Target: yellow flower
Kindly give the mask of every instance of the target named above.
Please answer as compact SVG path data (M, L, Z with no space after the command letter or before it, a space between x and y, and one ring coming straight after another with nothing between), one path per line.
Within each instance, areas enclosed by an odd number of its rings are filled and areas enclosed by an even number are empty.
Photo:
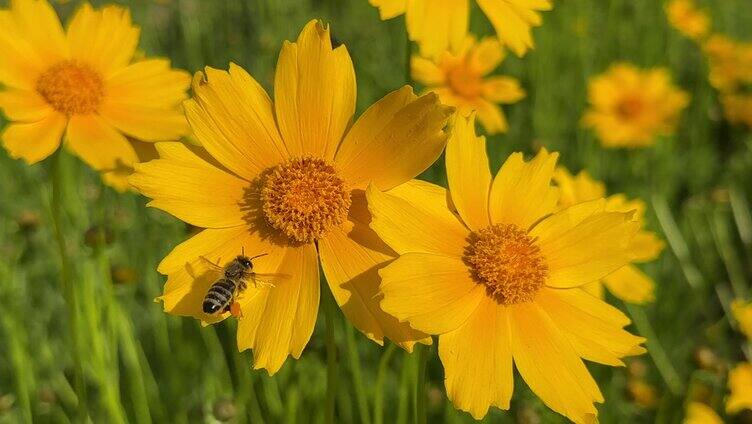
M745 409L752 409L752 363L740 363L728 373L728 387L731 393L726 402L726 412L729 414L735 414Z
M468 27L470 0L368 0L372 5L378 7L381 19L386 20L405 14L407 29L410 39L418 43L423 56L432 57L448 50L458 51L464 42ZM499 40L517 55L522 56L534 46L531 29L543 23L539 12L552 10L553 5L551 0L477 0L478 5L491 22L497 33Z
M443 104L455 106L460 114L467 116L473 111L477 111L478 118L490 135L507 131L508 125L502 109L496 103L510 104L517 102L526 95L515 78L501 76L486 76L491 72L503 61L505 54L503 48L495 38L487 38L478 43L472 37L468 37L459 52L455 54L445 51L435 61L414 55L411 62L412 78L426 86L427 90L437 93Z
M752 127L752 94L722 94L720 97L724 115L729 122L739 124L743 124L749 127Z
M601 281L596 281L583 287L591 293L599 297L603 296L601 282L615 296L627 302L639 304L654 301L654 281L637 267L630 264L623 267L604 277ZM655 260L663 250L664 244L655 233L643 230L644 224L645 203L640 199L628 200L624 194L617 194L607 197L606 202L606 210L610 212L624 212L635 211L632 218L634 222L638 223L641 229L635 236L631 243L632 260L636 262L647 262ZM553 179L561 191L559 207L563 209L584 202L606 197L605 185L601 182L593 179L585 170L574 176L565 168L561 166L556 169Z
M720 91L725 93L734 92L743 86L748 84L752 84L752 43L744 43L733 40L723 35L717 34L710 37L703 45L703 50L708 59L710 70L709 78L712 85Z
M195 75L193 89L195 98L184 103L189 123L206 152L177 143L157 143L161 159L138 165L130 181L159 208L204 230L175 248L159 265L158 271L169 276L161 298L168 313L195 317L209 323L226 318L228 314L208 315L202 312L202 301L214 279L201 257L220 265L244 251L249 255L268 254L254 261L255 272L285 274L292 277L272 287L249 287L238 298L242 315L238 325L237 341L240 350L253 349L255 367L277 372L289 354L299 358L314 329L319 305L319 259L334 297L350 321L367 336L381 344L385 336L409 349L424 336L381 311L378 305L378 268L397 255L368 228L369 216L363 191L371 180L383 187L397 189L434 163L444 148L447 136L443 130L453 110L440 104L435 94L416 97L408 85L387 95L351 124L355 108L356 82L352 61L345 46L332 48L329 29L312 20L293 43L286 42L280 52L274 83L275 102L245 70L231 63L228 72L210 68Z
M686 416L683 422L685 424L723 424L723 420L718 415L712 408L700 402L690 402L687 407Z
M584 116L583 124L594 129L602 144L607 147L643 147L653 145L658 135L669 135L673 133L681 112L689 102L689 96L674 86L667 70L661 69L640 70L630 64L622 63L612 66L606 73L596 77L589 83L588 96L591 107Z
M132 25L129 10L116 6L109 6L96 11L86 2L75 12L65 32L51 5L45 0L12 0L10 9L0 11L0 56L0 82L6 87L0 93L0 107L11 122L2 133L2 143L13 158L21 158L31 164L46 158L56 150L64 137L68 148L95 169L111 176L104 179L112 183L117 170L129 169L139 160L138 153L127 137L145 141L174 140L186 134L188 127L180 107L191 77L185 72L171 69L169 61L164 59L133 60L139 37L139 28ZM120 178L115 184L120 188L127 187Z
M489 169L485 138L474 136L474 119L458 117L445 153L449 190L422 181L383 193L377 181L367 189L368 205L373 217L371 228L401 256L380 271L383 310L423 332L439 335L439 354L445 370L446 393L455 405L480 420L492 405L508 410L513 388L512 362L531 389L551 408L576 422L591 422L598 414L593 402L603 402L603 396L581 359L622 367L621 357L643 353L642 340L622 329L630 320L616 309L578 288L583 284L596 281L630 261L629 244L639 225L631 220L629 214L605 211L607 201L600 199L557 211L558 189L550 185L558 155L542 150L531 162L525 162L519 152L511 155L493 180Z
M738 323L741 332L752 342L752 302L746 302L740 299L737 299L732 302L731 307L734 317Z
M627 384L627 392L634 403L640 407L646 409L655 409L660 401L660 397L658 392L655 387L640 379L631 379Z
M704 38L709 32L711 25L710 18L706 12L697 8L695 4L694 0L672 0L665 7L669 23L672 26L688 38L698 41Z

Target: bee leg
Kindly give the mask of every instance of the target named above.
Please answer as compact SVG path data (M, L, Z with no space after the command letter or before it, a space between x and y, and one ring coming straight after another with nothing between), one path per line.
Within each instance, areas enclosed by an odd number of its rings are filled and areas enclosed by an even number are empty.
M233 317L237 318L241 318L243 317L242 310L241 310L239 302L233 302L230 306L230 311Z

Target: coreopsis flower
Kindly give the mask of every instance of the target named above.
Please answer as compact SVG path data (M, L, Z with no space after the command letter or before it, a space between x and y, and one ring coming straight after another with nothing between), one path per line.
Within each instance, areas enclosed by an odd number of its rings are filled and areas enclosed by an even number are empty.
M694 0L672 0L667 4L665 8L668 20L671 26L672 26L685 36L695 41L699 41L706 37L710 30L711 26L711 22L710 17L706 11L698 9Z
M429 57L437 55L446 50L457 50L461 48L468 30L468 24L470 9L470 0L369 0L370 4L379 8L380 16L383 21L405 14L408 37L419 44L421 55ZM477 4L490 21L494 28L500 41L517 55L522 56L534 46L531 29L542 24L540 12L552 10L553 5L551 0L477 0Z
M0 82L5 87L0 93L0 107L11 122L2 133L2 144L12 157L22 159L31 164L40 161L56 151L64 137L66 147L94 169L102 172L106 181L121 189L127 187L121 175L139 161L139 153L128 138L149 142L177 139L189 131L179 103L185 98L190 77L186 72L172 69L168 60L155 58L134 61L134 53L138 45L139 28L132 24L129 10L115 5L95 10L86 2L76 11L65 32L54 10L46 0L12 0L9 10L0 11L0 25L3 29L0 39Z
M707 58L710 70L709 76L710 84L723 93L736 93L745 86L752 85L752 42L741 42L720 34L715 34L707 39L703 46L703 51Z
M558 155L541 150L531 162L524 161L521 153L511 154L493 180L489 169L485 138L475 136L473 118L457 118L447 147L446 162L449 190L426 182L413 182L384 193L376 181L367 190L368 205L372 215L371 227L400 256L380 271L383 309L418 330L439 336L439 355L444 367L446 393L457 408L470 412L477 420L485 416L491 405L508 410L513 389L513 362L524 380L546 405L577 423L590 422L596 418L595 402L603 402L602 394L581 359L622 367L621 357L643 353L642 339L622 329L631 322L623 313L579 288L584 284L598 280L627 264L631 258L629 245L639 226L628 213L607 212L604 198L557 211L558 189L550 185Z
M512 104L525 97L525 93L516 79L504 76L488 76L504 59L506 53L496 38L485 38L478 44L473 37L469 37L457 53L445 51L434 60L414 55L411 61L412 79L426 86L428 91L435 92L444 104L455 106L460 114L467 116L476 110L478 118L488 134L494 134L507 131L508 125L503 111L497 104Z
M602 298L604 286L617 297L627 302L639 304L654 301L654 280L643 272L636 265L629 264L605 276L602 280L585 285L585 289ZM642 200L636 199L631 200L621 193L606 197L606 210L612 212L626 212L633 211L632 220L640 225L640 230L631 241L632 262L649 262L657 259L665 245L655 233L643 229L646 206ZM582 171L574 177L565 167L561 166L556 169L553 179L562 192L559 201L559 207L563 209L580 203L602 198L607 196L605 185L601 182L594 179L586 171Z
M740 331L752 342L752 302L746 302L740 299L736 299L731 303L731 308L734 318L738 323Z
M161 300L167 313L195 317L209 324L225 318L230 314L206 315L201 303L216 275L207 272L206 260L220 265L245 251L248 256L266 254L253 262L255 272L287 275L291 278L257 286L251 285L236 298L240 309L237 336L239 350L253 349L255 368L265 368L270 374L278 371L289 354L298 359L311 336L317 316L320 295L319 260L336 301L353 324L379 344L386 337L408 349L425 336L383 312L378 306L378 268L397 255L368 228L369 216L363 191L371 180L384 187L398 189L427 168L440 156L447 138L443 129L454 110L440 104L435 93L417 97L407 86L386 95L351 125L355 108L356 82L352 61L345 46L332 47L329 28L313 20L305 26L295 43L285 42L279 57L274 83L274 102L247 72L233 63L226 72L208 67L193 78L194 98L184 103L188 121L205 152L177 143L157 143L160 160L138 165L131 181L155 206L203 230L174 249L157 268L168 277Z
M607 72L592 79L588 87L588 96L590 108L584 115L583 124L593 129L604 147L645 147L654 144L658 136L673 134L681 112L689 103L689 95L674 86L667 70L662 68L641 70L630 64L620 63L612 66Z
M745 409L752 409L752 363L745 362L739 364L729 371L728 378L728 386L730 394L726 401L726 412L729 414L735 414L740 412Z
M700 402L691 402L687 405L685 418L683 422L685 424L723 424L723 421L719 415L709 406Z

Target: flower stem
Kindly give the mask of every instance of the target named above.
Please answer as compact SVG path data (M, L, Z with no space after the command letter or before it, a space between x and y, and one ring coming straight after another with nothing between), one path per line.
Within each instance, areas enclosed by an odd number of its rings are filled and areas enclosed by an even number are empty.
M76 394L78 398L77 421L82 423L87 421L87 398L81 354L80 342L76 329L78 321L78 310L76 289L71 277L71 262L68 256L65 242L64 223L65 208L63 196L65 157L64 150L59 148L53 159L52 174L52 197L51 201L52 221L56 243L61 262L60 277L61 288L68 310L68 325L70 333L70 340L73 344L74 376Z
M405 38L406 42L405 47L405 84L412 85L411 68L411 64L412 46L410 38L405 25Z
M328 424L334 423L336 400L338 381L338 366L337 349L335 335L335 310L334 301L328 291L328 288L321 288L326 293L323 307L324 311L326 328L327 373L326 407L325 410L325 422Z
M416 390L415 395L416 415L415 422L418 424L424 424L427 422L426 407L426 369L430 354L431 346L425 346L417 343L415 348L418 352Z
M371 424L371 418L369 414L369 406L361 372L361 367L357 343L355 336L355 329L350 325L345 325L346 344L348 360L354 386L360 420L361 424Z
M389 344L380 359L377 374L375 385L374 412L374 418L373 420L374 424L383 424L383 419L384 383L390 360L396 348L394 344Z

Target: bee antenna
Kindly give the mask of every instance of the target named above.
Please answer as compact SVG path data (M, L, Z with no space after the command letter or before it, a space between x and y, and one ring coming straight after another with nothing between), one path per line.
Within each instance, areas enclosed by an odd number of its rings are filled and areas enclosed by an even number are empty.
M245 256L244 251L244 246L241 246L241 255Z
M268 253L263 253L258 255L257 255L250 258L248 259L251 260L261 257L268 255Z

